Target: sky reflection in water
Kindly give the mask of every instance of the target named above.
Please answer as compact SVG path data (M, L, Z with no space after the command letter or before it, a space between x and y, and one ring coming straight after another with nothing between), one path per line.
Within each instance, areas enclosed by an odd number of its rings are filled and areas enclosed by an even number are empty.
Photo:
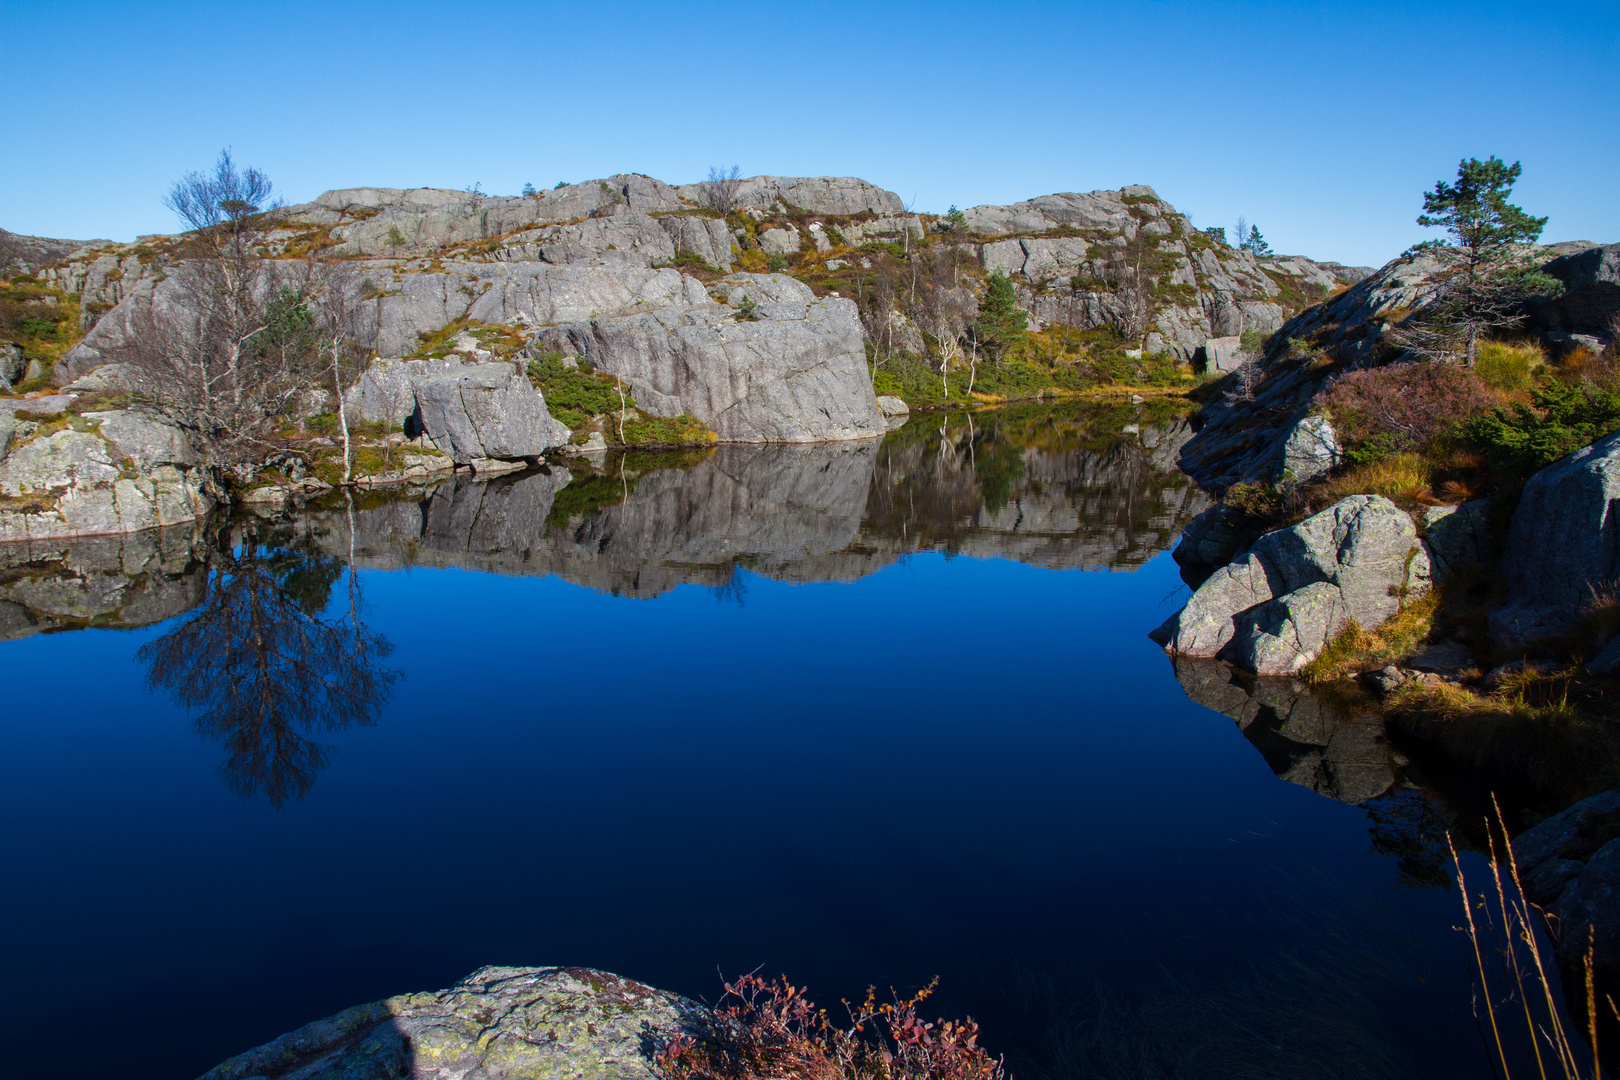
M827 1005L872 983L908 986L942 975L941 1012L972 1012L1021 1075L1068 1075L1129 1060L1172 1075L1477 1076L1482 1070L1449 893L1433 884L1433 809L1375 733L1277 688L1243 688L1218 671L1171 665L1144 635L1181 601L1166 543L1204 499L1171 469L1179 428L1124 409L1025 409L961 419L919 418L878 447L726 448L675 469L635 460L442 488L420 503L367 501L283 522L0 556L0 670L9 694L0 734L1 853L14 878L2 901L7 1035L38 1075L188 1075L311 1019L394 992L441 987L483 963L596 965L696 996L759 964L809 985ZM122 633L37 633L89 625L134 627Z

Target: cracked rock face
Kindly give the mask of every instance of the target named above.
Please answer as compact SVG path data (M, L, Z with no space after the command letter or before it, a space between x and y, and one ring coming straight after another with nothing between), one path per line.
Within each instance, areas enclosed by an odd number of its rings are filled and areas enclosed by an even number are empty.
M1265 534L1243 555L1216 572L1197 589L1184 608L1149 635L1173 655L1220 658L1256 674L1290 674L1307 665L1352 618L1366 628L1374 628L1399 610L1402 595L1425 592L1429 582L1429 560L1410 517L1383 496L1351 496L1289 528Z
M204 1074L203 1080L497 1080L538 1077L582 1077L594 1080L657 1080L652 1058L668 1039L680 1031L702 1034L709 1023L709 1011L692 1001L612 974L591 969L484 967L447 990L401 995L358 1007L315 1022L229 1060Z
M15 439L0 463L0 495L23 502L0 508L0 541L117 534L196 521L212 510L212 501L203 493L201 471L192 467L192 455L181 432L132 410L89 414L88 419L97 422L97 431L62 430L24 443Z
M586 358L599 370L625 378L639 407L659 417L689 414L704 422L724 442L803 443L867 438L882 435L887 428L867 374L861 328L855 302L837 297L817 299L806 286L783 275L739 274L717 283L727 302L691 304L643 313L596 319L542 332L544 345ZM739 312L745 301L754 305L750 317Z

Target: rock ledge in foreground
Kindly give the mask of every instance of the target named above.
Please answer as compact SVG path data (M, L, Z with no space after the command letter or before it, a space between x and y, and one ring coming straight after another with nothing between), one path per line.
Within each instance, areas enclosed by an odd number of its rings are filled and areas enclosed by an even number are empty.
M588 1077L594 1080L656 1080L652 1056L677 1031L701 1032L708 1024L709 1011L695 1002L616 975L587 968L521 968L484 966L448 990L401 995L358 1007L312 1023L229 1060L204 1074L203 1080L491 1080L532 1076Z

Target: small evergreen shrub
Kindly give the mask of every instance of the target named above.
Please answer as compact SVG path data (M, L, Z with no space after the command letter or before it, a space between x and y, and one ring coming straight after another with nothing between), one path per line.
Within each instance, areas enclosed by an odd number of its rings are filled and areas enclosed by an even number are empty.
M1552 379L1534 391L1531 403L1496 408L1463 424L1463 434L1472 445L1484 453L1497 471L1521 478L1620 428L1620 391L1586 382L1575 384Z

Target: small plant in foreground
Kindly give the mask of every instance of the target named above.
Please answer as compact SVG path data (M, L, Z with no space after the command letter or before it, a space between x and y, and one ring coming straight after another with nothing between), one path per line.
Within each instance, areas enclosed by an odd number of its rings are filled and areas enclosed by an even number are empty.
M845 1002L850 1026L838 1027L797 988L784 979L766 980L752 973L725 985L711 1038L701 1041L679 1034L658 1053L658 1065L675 1080L962 1080L1004 1080L1003 1064L978 1045L978 1026L973 1020L926 1022L917 1017L917 1006L933 992L937 979L912 996L880 1004L872 988L858 1007Z

